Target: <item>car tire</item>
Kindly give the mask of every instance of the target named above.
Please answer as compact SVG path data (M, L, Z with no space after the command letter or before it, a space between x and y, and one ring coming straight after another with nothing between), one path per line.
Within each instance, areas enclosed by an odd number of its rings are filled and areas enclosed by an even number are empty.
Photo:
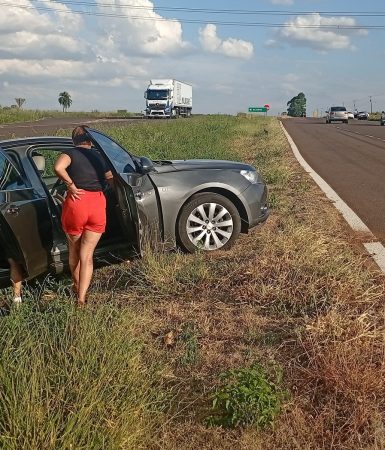
M347 124L350 122L347 120L345 120L344 123Z
M207 251L222 250L226 250L230 248L239 236L241 229L241 219L238 211L236 207L228 198L216 193L205 192L193 196L181 209L177 224L177 240L180 247L187 252L193 253L199 250ZM219 216L218 221L214 220Z
M381 122L381 126L384 126L385 122Z

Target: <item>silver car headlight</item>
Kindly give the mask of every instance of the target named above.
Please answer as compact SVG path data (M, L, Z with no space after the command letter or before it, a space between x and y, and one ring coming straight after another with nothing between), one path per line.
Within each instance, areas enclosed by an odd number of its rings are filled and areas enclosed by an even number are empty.
M247 179L250 183L255 184L260 183L262 180L258 172L251 170L242 170L241 169L240 174Z

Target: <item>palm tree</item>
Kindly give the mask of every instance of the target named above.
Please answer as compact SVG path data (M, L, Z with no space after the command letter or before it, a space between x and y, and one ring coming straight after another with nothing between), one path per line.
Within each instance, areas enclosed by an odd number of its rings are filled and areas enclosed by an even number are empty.
M61 106L62 104L63 110L64 113L71 105L72 103L72 100L70 94L67 92L65 91L59 94L59 96L58 101Z

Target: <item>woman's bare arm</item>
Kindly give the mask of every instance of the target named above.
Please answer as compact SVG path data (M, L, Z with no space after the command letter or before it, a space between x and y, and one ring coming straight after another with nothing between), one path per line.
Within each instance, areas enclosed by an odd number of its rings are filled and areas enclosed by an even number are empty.
M77 188L73 181L68 174L67 169L71 163L71 158L65 154L61 154L55 163L54 170L57 176L65 183L70 194L73 198L78 199L80 198L80 194L82 194L83 190Z
M73 182L70 177L66 169L70 166L71 162L71 158L67 155L65 154L61 154L56 161L54 166L54 170L57 176L68 186L72 184Z

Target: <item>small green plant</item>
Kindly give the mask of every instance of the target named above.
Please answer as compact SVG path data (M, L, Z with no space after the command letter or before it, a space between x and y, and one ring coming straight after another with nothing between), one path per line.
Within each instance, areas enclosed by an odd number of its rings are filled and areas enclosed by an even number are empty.
M180 360L180 364L183 366L189 366L194 364L197 362L199 355L199 346L198 339L199 333L196 324L191 322L189 322L183 325L181 334L180 339L184 345L185 351L183 355Z
M276 376L274 381L270 380L265 370L259 364L255 364L250 367L242 369L230 370L220 375L221 379L226 383L213 394L212 409L213 414L207 418L207 424L213 426L223 426L227 428L233 428L239 426L254 426L258 428L263 428L271 425L279 412L285 395L280 387L282 375L281 371L276 371Z

